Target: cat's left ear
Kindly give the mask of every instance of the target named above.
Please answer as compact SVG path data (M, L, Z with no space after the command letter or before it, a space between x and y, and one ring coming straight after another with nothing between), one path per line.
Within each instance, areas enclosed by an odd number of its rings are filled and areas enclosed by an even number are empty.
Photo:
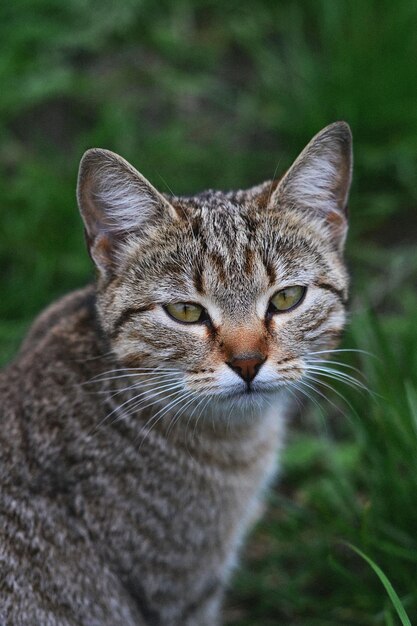
M340 121L327 126L313 138L281 180L271 197L271 204L275 206L282 205L293 206L307 212L311 219L318 220L323 225L338 248L342 249L345 240L347 229L347 204L352 172L352 138L350 129L347 123Z
M124 159L111 151L100 149L90 149L84 155L80 164L77 189L77 197L80 210L84 223L87 243L90 255L100 271L107 272L117 265L118 253L129 234L142 232L150 227L156 226L163 221L178 219L178 215L172 205L134 168Z

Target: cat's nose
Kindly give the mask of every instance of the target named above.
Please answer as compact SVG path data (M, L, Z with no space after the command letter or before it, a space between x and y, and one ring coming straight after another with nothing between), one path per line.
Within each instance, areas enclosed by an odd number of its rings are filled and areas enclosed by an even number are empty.
M260 368L266 359L261 353L240 356L236 356L226 363L229 367L235 371L245 382L250 383L256 376Z

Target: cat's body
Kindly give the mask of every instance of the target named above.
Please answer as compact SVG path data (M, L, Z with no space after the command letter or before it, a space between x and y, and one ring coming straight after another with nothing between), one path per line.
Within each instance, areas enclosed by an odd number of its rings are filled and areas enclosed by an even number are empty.
M319 133L280 184L266 184L249 191L226 194L211 192L187 199L163 197L122 160L104 151L88 152L80 172L79 199L91 255L100 271L98 284L67 296L44 312L31 329L15 362L0 375L0 624L19 626L214 626L219 624L221 599L243 537L258 516L264 488L274 473L285 421L286 401L282 386L301 380L309 355L333 348L343 326L347 279L341 256L346 198L350 179L350 134L345 124L338 123ZM295 208L297 188L303 192L306 203L320 205L312 220L301 199ZM293 306L284 306L294 289L298 297ZM319 186L310 176L314 165Z
M259 488L275 464L277 420L266 419L239 429L217 425L217 431L207 425L204 435L181 422L167 434L167 423L157 425L148 432L142 431L150 414L135 414L97 426L115 406L102 391L116 389L112 381L82 386L84 382L117 366L110 357L102 357L105 347L96 331L92 288L72 294L48 309L23 346L22 355L1 379L2 409L1 449L7 451L2 469L3 483L1 498L0 540L9 575L0 582L1 611L5 611L6 624L142 624L139 614L144 614L147 624L215 624L212 606L217 608L226 575L243 531L254 514ZM72 389L71 406L62 394L62 389ZM30 416L37 412L36 422Z

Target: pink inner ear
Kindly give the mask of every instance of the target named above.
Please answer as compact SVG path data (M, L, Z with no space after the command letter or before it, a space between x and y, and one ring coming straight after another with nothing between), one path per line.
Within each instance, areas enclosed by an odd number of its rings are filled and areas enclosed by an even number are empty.
M102 233L97 236L91 245L89 250L92 258L98 267L102 270L106 270L110 268L112 264L113 257L112 256L114 243L111 237L108 233Z
M344 214L339 211L335 210L330 210L326 215L326 220L335 236L338 238L343 239L347 226L347 220Z

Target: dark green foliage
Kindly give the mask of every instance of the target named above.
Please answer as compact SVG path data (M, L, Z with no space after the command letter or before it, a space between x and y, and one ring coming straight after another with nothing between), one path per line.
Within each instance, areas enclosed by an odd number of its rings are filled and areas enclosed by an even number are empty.
M79 159L86 148L96 146L113 149L132 161L162 192L191 193L209 186L223 188L247 186L282 173L313 134L332 121L344 118L351 124L355 142L355 175L350 209L352 225L348 251L353 273L352 322L343 347L370 351L374 358L361 353L339 353L342 360L359 368L375 396L334 384L347 401L334 394L320 412L312 403L305 419L293 429L284 460L281 485L272 497L271 513L255 533L244 569L237 575L228 613L229 624L259 626L286 624L309 626L399 624L394 608L372 569L342 543L349 540L375 561L389 578L412 622L417 622L417 516L415 502L417 490L417 250L417 4L412 0L344 0L228 2L195 0L153 1L14 0L0 6L0 262L1 266L0 361L10 358L32 317L56 296L84 283L92 277L74 194Z

